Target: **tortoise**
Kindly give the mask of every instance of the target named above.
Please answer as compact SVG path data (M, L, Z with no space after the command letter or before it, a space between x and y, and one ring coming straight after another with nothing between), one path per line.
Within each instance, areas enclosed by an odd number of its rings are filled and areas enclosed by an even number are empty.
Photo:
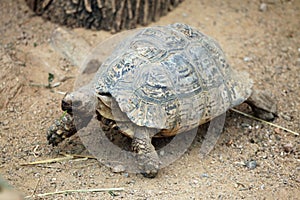
M207 122L224 113L229 109L244 102L248 103L257 117L267 120L273 120L276 116L276 106L268 92L255 90L254 91L252 81L246 73L236 72L230 67L220 46L215 40L186 24L178 23L172 25L151 27L140 30L123 40L107 59L101 64L96 59L88 62L100 66L89 86L94 91L87 93L86 86L67 94L62 101L62 110L67 112L65 116L55 121L47 132L47 138L50 144L55 145L74 134L80 129L86 126L91 118L94 105L100 125L115 129L120 133L132 138L132 149L136 154L141 167L142 174L146 177L152 178L157 175L160 163L157 153L151 142L152 137L170 137L187 131ZM78 126L74 125L75 111L79 117Z

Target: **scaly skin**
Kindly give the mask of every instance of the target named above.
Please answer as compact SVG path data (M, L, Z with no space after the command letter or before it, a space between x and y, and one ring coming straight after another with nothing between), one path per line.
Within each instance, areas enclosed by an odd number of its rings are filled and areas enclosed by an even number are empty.
M47 133L47 139L50 145L56 146L64 140L65 138L70 137L76 133L77 132L76 128L74 124L74 120L73 116L68 113L67 112L64 116L59 119L56 119L52 125L48 128Z

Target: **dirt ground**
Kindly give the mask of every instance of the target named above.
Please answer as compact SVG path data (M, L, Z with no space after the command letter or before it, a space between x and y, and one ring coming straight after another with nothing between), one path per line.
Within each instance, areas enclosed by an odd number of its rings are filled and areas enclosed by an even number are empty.
M51 163L32 165L21 165L25 163L62 157L60 152L85 154L83 146L76 136L57 147L48 146L46 138L46 130L56 117L61 116L60 101L64 95L58 93L72 90L74 78L63 80L76 75L76 69L51 49L49 41L52 32L57 26L36 16L30 11L22 0L0 0L0 33L0 93L0 173L3 178L29 199L300 199L300 138L296 135L228 111L224 130L215 147L205 159L200 159L198 155L201 144L201 136L197 137L186 153L175 162L161 170L155 179L147 179L138 174L116 173L93 159L74 159ZM279 117L273 122L300 133L300 0L261 0L245 1L217 0L213 1L203 0L186 0L180 6L157 22L149 25L162 25L177 22L187 23L219 41L231 65L238 70L248 71L258 88L271 91L274 95L277 103ZM121 191L60 194L37 198L36 194L65 190L91 189L92 188L125 188ZM95 32L76 28L75 32L93 44L97 43L112 35L107 32L101 31ZM55 74L54 82L62 82L59 86L51 90L35 84L47 84L49 71ZM255 161L258 165L252 169L245 164L249 161ZM251 113L247 105L240 105L238 109Z

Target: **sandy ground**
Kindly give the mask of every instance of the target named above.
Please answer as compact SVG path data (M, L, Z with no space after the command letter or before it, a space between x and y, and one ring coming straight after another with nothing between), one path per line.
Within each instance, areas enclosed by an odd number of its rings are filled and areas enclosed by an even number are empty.
M85 154L84 148L76 136L57 147L47 145L45 132L54 119L61 115L60 102L63 96L58 91L66 92L72 90L74 78L63 81L60 86L52 90L42 87L32 86L36 84L47 84L49 71L55 74L54 82L60 81L67 77L76 75L75 68L51 49L49 41L52 32L57 26L34 15L26 6L22 0L0 0L0 33L0 93L0 174L10 184L30 199L300 199L300 140L298 136L242 116L231 111L227 112L227 116L224 131L215 147L206 158L201 160L198 155L201 144L201 136L197 137L187 152L175 162L161 170L156 179L145 179L140 174L114 173L94 159L73 159L59 162L26 166L22 165L29 162L61 157L60 152ZM279 117L273 122L300 133L300 0L292 0L237 1L225 0L208 1L204 0L187 0L175 10L151 25L162 25L177 22L187 23L218 40L223 48L232 66L237 69L248 71L258 88L272 91L278 104ZM91 189L92 188L124 188L123 191L88 193L77 193L53 195L46 197L37 197L33 195L61 190ZM95 32L76 28L75 32L93 44L97 43L112 35L107 32L101 31ZM250 160L258 162L253 170L243 164ZM238 108L246 112L251 112L245 104ZM265 3L265 7L260 4Z

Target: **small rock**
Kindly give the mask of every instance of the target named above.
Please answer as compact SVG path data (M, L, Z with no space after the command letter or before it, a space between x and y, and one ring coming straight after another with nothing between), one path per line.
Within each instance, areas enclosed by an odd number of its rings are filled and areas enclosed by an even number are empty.
M248 57L244 57L243 61L244 59L244 62L248 62L252 61L252 58Z
M248 161L245 163L247 168L251 169L251 170L256 168L257 166L257 162L255 160L252 160Z
M290 153L293 152L294 147L292 147L294 146L290 143L283 145L283 148L286 153Z
M205 173L204 173L200 175L200 177L207 178L209 178L209 175Z
M281 51L285 53L288 52L288 48L287 47L283 47L282 46Z
M112 168L112 172L116 173L120 173L125 171L125 167L122 165L117 165Z
M267 4L263 3L261 3L259 9L259 11L264 12L267 10Z
M5 126L7 126L9 123L9 121L7 120L5 120L1 123Z
M267 159L268 157L265 153L262 157L263 159Z
M281 134L281 130L279 128L275 128L274 130L276 134Z
M252 126L250 124L246 123L241 123L241 126L244 128L252 129Z
M159 151L159 155L162 156L164 156L165 153L164 150L160 150L162 151Z

